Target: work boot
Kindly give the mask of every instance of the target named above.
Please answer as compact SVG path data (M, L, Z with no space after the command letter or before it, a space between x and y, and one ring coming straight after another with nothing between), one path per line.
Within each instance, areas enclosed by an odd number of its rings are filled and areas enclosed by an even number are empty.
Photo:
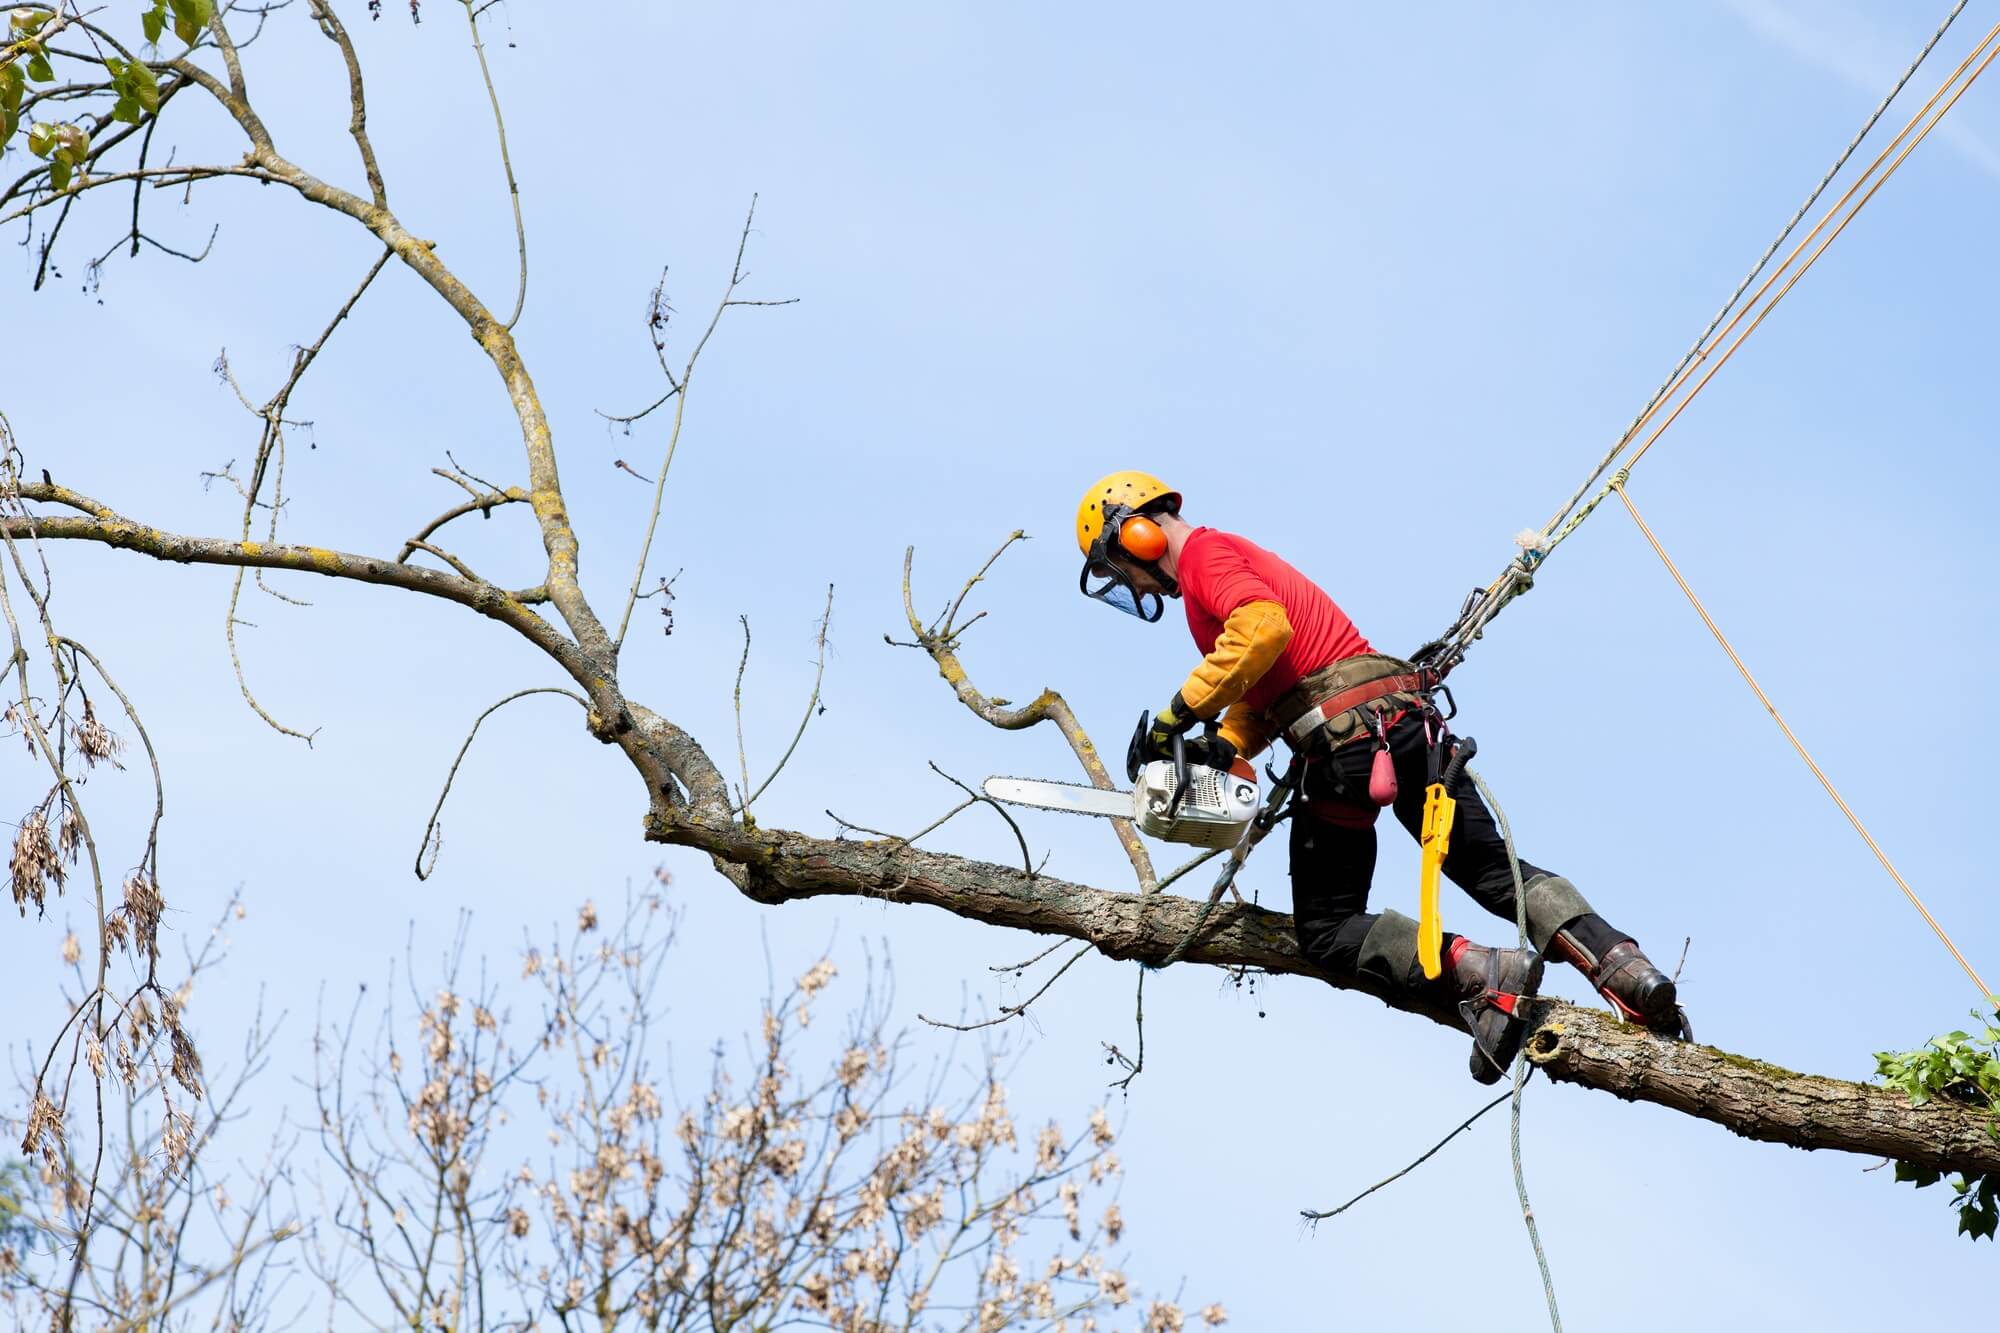
M1458 1007L1475 1041L1468 1065L1474 1079L1483 1084L1494 1084L1508 1071L1527 1028L1524 1000L1536 994L1543 972L1543 958L1531 948L1502 948L1479 946L1460 936L1453 941L1448 957L1448 976L1460 999Z
M1552 955L1577 968L1625 1021L1637 1023L1663 1034L1691 1039L1692 1033L1685 1012L1678 1006L1676 983L1653 964L1633 940L1624 939L1594 955L1569 927L1557 931L1550 942Z

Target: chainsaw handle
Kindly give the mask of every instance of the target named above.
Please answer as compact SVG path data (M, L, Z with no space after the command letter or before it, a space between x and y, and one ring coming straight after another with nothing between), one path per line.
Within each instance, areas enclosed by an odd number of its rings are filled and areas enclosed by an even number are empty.
M1146 759L1146 741L1150 730L1151 712L1143 710L1128 744L1126 755L1126 770L1129 782L1137 783L1139 772Z
M1167 810L1168 819L1174 818L1183 800L1191 788L1191 774L1186 756L1184 734L1176 731L1171 738L1171 757L1175 779L1175 786Z

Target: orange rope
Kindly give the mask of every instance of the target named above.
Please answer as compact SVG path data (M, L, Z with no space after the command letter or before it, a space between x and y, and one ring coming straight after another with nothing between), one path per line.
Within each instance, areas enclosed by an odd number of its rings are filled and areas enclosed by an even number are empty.
M1891 877L1986 999L2000 1005L2000 998L1988 987L1889 858L1796 735L1730 643L1634 505L1625 487L1625 472L1621 469L1610 484L1651 546L1723 650L1801 758Z

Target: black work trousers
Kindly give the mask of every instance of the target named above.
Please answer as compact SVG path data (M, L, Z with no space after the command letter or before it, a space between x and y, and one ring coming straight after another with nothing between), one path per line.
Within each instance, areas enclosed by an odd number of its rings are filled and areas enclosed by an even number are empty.
M1377 744L1362 739L1315 758L1306 767L1300 808L1291 822L1291 865L1295 926L1302 952L1313 961L1343 976L1358 973L1362 943L1377 918L1366 911L1377 854L1376 827L1362 821L1373 805L1368 796L1369 775ZM1512 923L1517 919L1513 878L1501 831L1469 778L1455 786L1456 812L1442 873L1488 911ZM1414 713L1405 716L1386 733L1399 785L1392 813L1414 838L1419 838L1429 772L1429 749L1422 718ZM1548 872L1522 858L1519 864L1523 884ZM1336 809L1316 815L1313 803L1330 802ZM1332 819L1343 810L1355 810L1362 819ZM1415 916L1416 883L1406 898ZM1395 984L1409 984L1410 978L1382 978Z

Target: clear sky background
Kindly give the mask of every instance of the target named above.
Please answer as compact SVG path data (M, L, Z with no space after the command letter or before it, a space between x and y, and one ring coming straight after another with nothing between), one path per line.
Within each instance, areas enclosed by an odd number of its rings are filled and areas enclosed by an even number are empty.
M895 648L902 549L914 543L919 605L935 609L1013 527L1035 535L983 584L964 659L981 687L1018 700L1055 685L1109 748L1193 663L1176 616L1148 628L1078 598L1069 525L1079 489L1110 468L1149 468L1184 490L1190 518L1252 536L1323 582L1380 648L1410 651L1580 482L1933 28L1945 7L1760 0L1677 6L507 4L490 42L526 211L533 278L518 336L552 415L591 595L614 609L630 576L651 491L612 465L658 468L665 423L612 432L592 410L631 411L662 389L642 325L648 288L667 264L679 352L721 291L747 200L761 192L746 295L801 303L732 313L702 361L651 567L679 577L671 639L643 613L626 661L627 692L691 729L728 768L740 614L756 629L744 710L753 772L783 749L811 683L813 621L836 585L827 708L757 812L765 822L830 834L826 806L870 826L914 830L956 800L924 761L958 774L1075 775L1055 733L999 734L962 710L922 654ZM377 589L291 579L311 609L247 601L244 662L270 710L320 737L311 751L266 729L238 697L221 634L230 575L66 548L55 566L65 626L111 662L148 717L171 783L163 871L174 926L198 932L239 885L249 904L229 979L193 1016L219 1048L259 989L290 1025L264 1114L297 1100L315 997L379 976L406 929L441 950L462 907L487 953L667 865L689 921L671 989L686 1050L754 1024L767 944L781 974L887 942L902 1020L1019 998L986 971L1038 946L931 910L834 901L758 908L697 860L643 844L635 781L555 700L520 703L479 741L451 799L438 874L419 885L408 868L443 771L481 707L556 673L513 636L455 608ZM1982 684L1997 643L1991 578L2000 86L1981 82L1645 461L1632 493L1793 722L1977 965L2000 974L1985 762L2000 721ZM1568 543L1452 682L1526 855L1563 872L1670 967L1690 936L1683 995L1704 1041L1845 1078L1964 1020L1976 995L1795 759L1616 506ZM1238 1328L1543 1324L1498 1114L1401 1183L1313 1233L1298 1222L1399 1167L1479 1104L1458 1035L1298 978L1239 993L1207 969L1175 968L1147 984L1146 1070L1123 1103L1135 1277L1229 1305ZM1918 1194L1858 1159L1748 1143L1681 1115L1536 1082L1522 1140L1537 1215L1570 1327L1899 1327L1958 1320L1995 1274L1995 1248L1957 1240L1941 1189ZM117 257L88 291L84 267L125 225L113 200L71 219L58 281L31 295L32 252L6 250L0 395L30 464L164 528L231 534L238 502L196 474L254 453L254 424L208 370L220 348L260 399L374 258L365 236L277 191L222 183L148 200L148 231L186 247L223 225L206 264ZM291 539L385 553L452 500L443 453L497 482L523 480L517 431L490 368L430 291L392 268L302 390L287 486ZM351 5L392 203L496 308L510 304L516 256L485 99L456 7L433 2L421 27ZM1090 959L1040 1002L1012 1087L1023 1117L1076 1116L1104 1094L1103 1040L1131 1049L1134 965ZM357 186L336 55L295 13L277 16L248 73L283 148L315 172ZM0 932L11 1047L44 1032L66 904ZM1053 873L1111 887L1130 879L1108 827L1053 815L1023 821ZM534 582L540 546L518 510L457 533L458 551L497 581ZM1886 124L1896 127L2000 12L1974 2ZM1005 860L1012 837L981 810L932 835L935 846ZM1417 858L1385 836L1375 902L1411 910ZM1282 850L1252 860L1245 886L1286 907ZM9 817L41 791L19 758L1 777ZM179 160L239 152L212 116ZM1512 936L1448 895L1447 927Z

